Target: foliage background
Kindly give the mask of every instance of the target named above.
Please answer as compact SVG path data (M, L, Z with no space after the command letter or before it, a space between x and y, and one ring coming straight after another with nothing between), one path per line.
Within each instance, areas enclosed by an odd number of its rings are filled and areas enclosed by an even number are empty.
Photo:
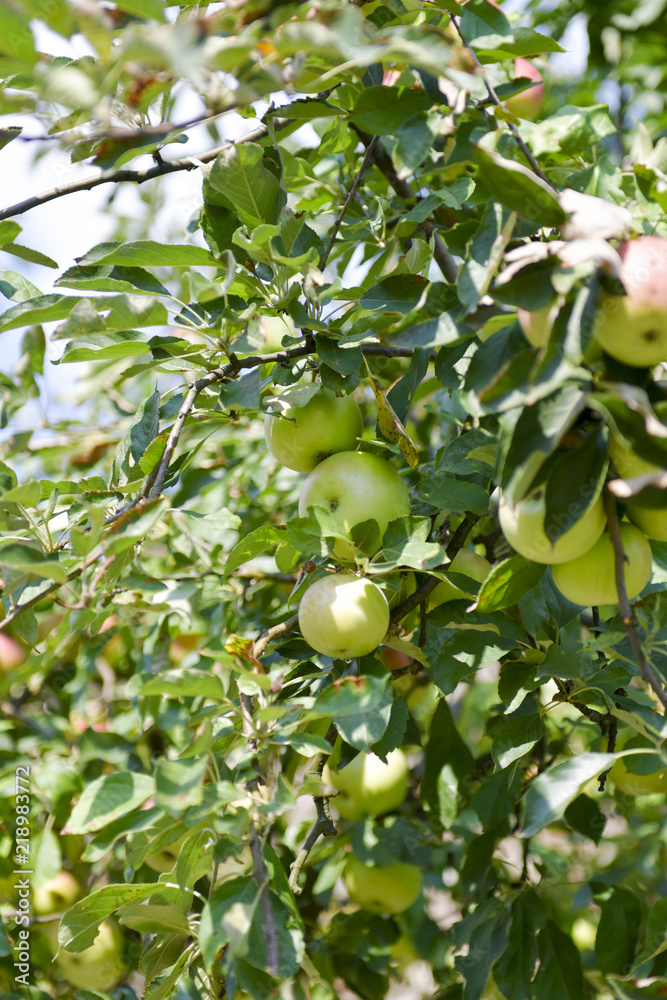
M632 232L666 235L664 2L531 4L511 21L484 1L444 2L166 4L145 0L107 5L15 0L0 7L1 155L33 135L36 162L64 149L86 178L103 176L114 236L67 262L22 244L23 206L0 213L2 338L21 336L18 364L3 365L0 521L4 622L27 658L1 677L3 792L12 801L16 766L29 764L35 890L64 867L74 872L86 895L61 921L60 942L76 952L91 944L100 921L111 914L122 929L127 975L117 997L306 997L431 995L448 1000L656 997L665 990L665 796L629 796L596 778L608 763L610 718L623 739L638 733L660 747L665 712L613 609L600 626L557 594L548 571L511 554L499 534L491 496L497 484L517 498L542 474L552 523L607 477L609 428L623 432L638 452L664 464L664 440L649 433L646 417L665 396L660 373L631 369L591 352L592 324L600 291L596 256L581 252L574 267L552 253L509 268L506 253L552 244L567 216L558 193L569 188L604 200L567 240L617 238L609 207L629 209ZM355 393L365 417L364 447L392 459L412 489L412 516L389 528L380 557L359 563L396 593L408 569L422 582L462 545L481 545L498 568L482 588L459 577L467 598L435 609L412 637L416 668L392 679L376 654L348 664L316 657L294 629L260 640L263 631L291 618L311 572L330 564L327 521L295 517L302 477L276 465L264 448L262 422L268 394L317 374L330 389ZM412 769L410 797L400 811L379 821L340 822L336 836L318 839L302 870L300 896L288 887L289 868L312 827L320 784L304 772L318 754L386 751L406 746ZM9 997L71 996L41 922L33 924L31 987L14 982L15 824L2 822L0 980ZM424 898L397 918L367 914L348 902L339 878L348 851L377 864L408 860L424 870ZM185 158L194 123L204 120L212 153L182 163L203 181L187 227L165 233L164 163ZM667 680L664 654L666 543L656 542L653 577L635 614L659 691ZM517 120L489 99L486 80L502 99L513 92L513 59L535 57L549 84L539 124ZM25 430L26 401L39 399L47 356L76 372L74 407ZM590 46L587 70L577 81L549 75L548 58L574 17L584 18ZM558 292L562 307L548 348L531 348L515 322L517 306L539 308ZM366 362L416 445L417 467L379 430ZM85 39L91 56L53 59L35 43L37 22L64 38ZM158 875L145 858L185 836L172 869ZM118 191L139 181L136 212L118 213ZM230 145L230 111L243 118L253 140ZM449 25L452 13L478 59L473 60ZM70 224L67 196L57 200L63 232ZM173 430L179 410L191 403L181 434ZM11 128L18 115L30 117L23 136ZM561 447L572 433L582 447Z

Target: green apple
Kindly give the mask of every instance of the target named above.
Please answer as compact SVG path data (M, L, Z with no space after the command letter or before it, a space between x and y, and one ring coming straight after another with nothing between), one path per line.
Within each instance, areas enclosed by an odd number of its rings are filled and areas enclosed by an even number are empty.
M412 657L405 653L399 651L387 646L383 648L380 655L385 668L390 672L402 669L408 666L412 663Z
M385 595L371 580L348 573L330 575L318 580L310 586L301 599L298 612L299 624L303 637L315 651L334 658L350 658L363 656L377 648L385 636L390 624L390 613Z
M484 581L492 568L490 562L484 557L469 549L460 549L457 553L449 567L450 571L463 575L479 583ZM428 611L450 600L462 599L467 596L460 588L448 580L440 582L428 597L427 606Z
M331 801L342 818L355 820L367 815L377 816L398 809L407 796L409 772L406 756L402 750L396 749L387 754L387 763L372 753L360 753L341 770L335 770L326 765L323 772L323 780L341 793Z
M667 360L667 239L659 236L645 236L625 242L619 249L622 262L620 276L626 295L602 294L594 332L597 340L608 354L629 366L650 367Z
M569 561L583 554L593 547L603 532L606 520L602 498L598 498L590 509L582 517L573 509L566 521L568 529L553 542L548 537L544 529L545 509L545 494L539 489L512 507L501 497L498 510L500 526L507 541L520 554L533 561L552 565Z
M507 108L515 115L532 121L537 117L542 107L544 96L544 84L542 74L531 62L523 58L515 58L514 71L515 78L526 78L535 81L535 85L509 98L505 102Z
M619 475L623 478L628 479L660 471L662 467L649 462L637 455L631 444L622 437L613 427L610 432L610 439L609 446L611 459ZM653 408L655 413L661 422L667 425L667 401L658 401Z
M660 793L667 794L667 768L663 759L658 754L634 754L616 761L609 772L609 778L620 790L631 796L636 796ZM639 737L635 737L626 742L623 749L629 749L642 746L653 747L649 742Z
M382 867L366 865L352 855L346 863L343 876L350 899L359 904L363 909L377 913L397 914L403 912L414 904L420 895L422 883L422 872L417 866L403 863L397 863Z
M100 925L98 934L94 942L90 947L79 953L68 952L61 949L55 961L56 966L69 986L105 992L111 990L121 982L124 977L127 968L122 959L123 942L122 935L117 926L107 918Z
M641 529L648 538L661 541L667 541L667 508L662 508L643 506L630 502L627 508L627 515L630 520Z
M314 468L306 480L299 501L299 516L305 516L310 506L323 506L332 512L343 531L350 532L355 525L372 518L378 523L381 534L385 531L389 522L410 513L410 505L408 488L395 468L383 458L367 452L344 451L327 458ZM337 539L332 552L343 562L354 562L354 549L351 543Z
M340 452L348 452L355 449L363 430L362 415L352 396L339 397L322 386L304 405L291 406L281 413L274 412L268 413L265 419L265 439L270 452L282 465L299 472L311 472L323 459Z
M68 871L63 869L55 876L38 887L34 889L32 899L32 910L39 916L63 912L71 907L81 895L81 886L75 877Z
M572 925L571 932L571 936L577 948L581 951L594 950L597 932L597 925L589 919L583 916L575 919Z
M563 596L574 603L587 607L618 603L614 571L614 552L610 536L605 531L594 546L578 557L553 567L552 571L554 583ZM652 571L652 552L648 541L643 533L635 525L623 522L620 526L621 539L626 558L624 577L628 599L632 600L639 594L650 580Z
M546 306L532 312L519 307L517 314L517 319L526 338L533 347L540 348L544 347L548 342L554 319L552 302Z
M24 662L27 657L20 645L11 637L0 631L0 672L9 672Z

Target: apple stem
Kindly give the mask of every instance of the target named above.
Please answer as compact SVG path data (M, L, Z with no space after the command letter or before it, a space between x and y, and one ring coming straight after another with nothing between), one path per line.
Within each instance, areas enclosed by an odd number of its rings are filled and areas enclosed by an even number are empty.
M634 625L631 607L627 595L624 577L624 565L626 558L622 542L615 498L605 488L604 501L607 516L608 528L614 552L615 572L615 579L621 616L625 629L642 676L665 708L667 708L667 694L647 659L643 649L640 637Z

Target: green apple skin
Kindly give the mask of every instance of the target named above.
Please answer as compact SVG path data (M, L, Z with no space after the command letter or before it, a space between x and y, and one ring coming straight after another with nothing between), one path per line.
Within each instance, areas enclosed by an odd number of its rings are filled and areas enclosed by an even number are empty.
M355 820L367 815L376 816L398 809L407 797L409 772L406 756L402 750L396 749L387 754L387 764L372 753L360 753L338 772L326 765L323 771L323 780L341 793L331 800L340 816L346 819Z
M602 535L606 522L602 497L598 498L590 509L581 517L572 521L572 526L552 543L544 531L545 503L544 493L540 491L511 506L501 497L498 510L500 526L507 541L518 553L535 562L553 565L570 561L591 549Z
M667 508L661 508L642 506L635 503L629 503L627 510L628 519L641 529L648 538L661 541L667 541Z
M343 659L363 656L378 648L390 625L390 613L385 595L371 580L348 573L326 576L312 584L301 599L298 612L299 624L303 637L314 650L329 657Z
M517 318L525 337L533 347L542 348L548 343L550 330L553 322L551 314L553 306L551 304L532 312L522 308L518 308Z
M608 354L627 365L637 367L651 367L667 359L667 238L655 236L645 236L625 242L619 249L622 263L620 276L627 294L619 296L603 292L594 332L597 340Z
M122 936L116 925L109 920L104 920L100 925L99 932L92 946L79 953L68 952L61 949L55 961L56 966L70 987L95 990L105 992L111 990L123 980L127 968L122 959Z
M385 531L389 522L410 513L409 491L406 485L394 467L383 458L367 452L344 451L325 459L313 470L305 481L299 501L298 511L300 516L306 516L309 506L323 506L332 512L344 532L350 532L355 525L372 518L377 521L381 534ZM354 549L351 543L337 539L333 549L334 554L343 562L354 562Z
M450 571L464 575L480 583L484 581L491 570L491 564L486 558L471 550L465 549L460 549L449 567ZM467 596L463 591L448 580L440 582L428 597L427 606L428 611L450 600L463 599Z
M610 535L605 532L593 547L577 558L553 567L552 571L554 583L563 596L574 603L586 607L614 604L618 604L614 571L614 553ZM639 594L650 580L652 571L652 552L646 536L634 524L622 523L620 527L622 545L627 558L624 571L624 576L628 599L632 600Z
M310 473L323 459L340 452L354 451L363 431L363 422L359 407L351 396L339 397L322 387L302 406L291 406L284 414L268 413L265 419L265 439L270 452L282 465L299 472Z
M637 754L617 760L609 771L609 778L617 788L631 796L649 795L658 793L667 794L667 768L661 758L654 754ZM624 745L623 749L629 749L644 744L635 738ZM634 773L628 770L628 765L638 766L647 773ZM652 746L647 741L646 746Z
M63 912L71 907L79 898L81 894L81 887L75 876L63 868L56 876L34 889L32 897L32 909L36 915L41 916Z
M24 651L18 643L12 637L0 632L0 672L9 672L22 664L26 658Z
M535 81L535 85L507 99L505 103L508 110L519 117L533 121L538 115L542 107L544 96L544 84L542 74L531 62L520 57L515 59L514 73L515 78L524 77Z
M350 899L359 904L362 908L371 912L395 915L405 911L416 902L421 892L422 874L418 866L402 863L379 867L367 866L352 855L346 863L343 876Z

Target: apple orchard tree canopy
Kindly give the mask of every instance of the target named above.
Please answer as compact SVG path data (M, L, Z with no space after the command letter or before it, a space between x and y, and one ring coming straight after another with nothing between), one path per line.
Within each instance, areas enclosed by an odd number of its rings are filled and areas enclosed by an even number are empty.
M0 405L0 748L5 809L0 824L0 987L9 1000L102 996L114 1000L345 1000L427 996L445 1000L646 1000L664 995L666 978L667 436L667 43L655 0L509 5L477 0L325 0L321 3L13 0L0 6L0 160L29 164L30 195L20 202L7 169L0 214ZM90 205L103 203L108 237L91 247L86 222ZM588 54L580 74L561 68L574 31ZM78 246L73 258L47 239L45 218ZM49 393L70 385L67 408ZM32 166L53 179L42 191Z

